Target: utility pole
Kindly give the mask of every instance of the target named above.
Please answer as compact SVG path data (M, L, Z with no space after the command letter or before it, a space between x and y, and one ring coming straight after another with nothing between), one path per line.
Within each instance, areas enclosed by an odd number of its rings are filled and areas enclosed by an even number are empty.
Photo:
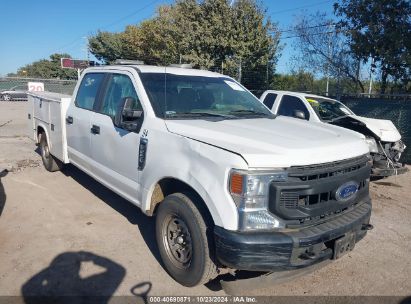
M239 62L238 77L238 82L242 83L241 82L242 76L242 59L240 56Z
M342 40L339 41L339 46L338 63L338 73L337 90L337 99L338 101L341 97L342 90L341 89L341 68L343 59L342 46Z
M371 98L372 88L372 67L374 63L374 58L372 58L370 67L369 80L370 78L369 85L369 89L368 93L370 99Z
M328 98L329 94L329 68L330 64L329 62L331 59L331 37L332 33L331 30L332 26L330 22L328 29L329 27L328 40L328 57L327 61L326 76L326 95Z

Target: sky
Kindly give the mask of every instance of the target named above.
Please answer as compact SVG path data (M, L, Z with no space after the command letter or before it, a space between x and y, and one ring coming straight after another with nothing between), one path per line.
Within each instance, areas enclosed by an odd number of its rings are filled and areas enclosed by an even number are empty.
M2 2L2 21L0 27L0 76L4 76L8 73L15 72L20 67L37 60L47 58L54 53L68 53L75 59L85 59L87 54L87 36L94 34L99 30L118 32L124 30L125 26L131 24L137 24L141 21L154 16L157 7L162 4L171 4L174 0L118 0L114 1L100 0L73 0L69 1L51 0L41 0L37 1L27 0L8 0ZM332 14L332 6L335 0L262 0L262 4L267 10L267 14L273 22L277 22L280 30L286 30L295 22L295 18L304 14L314 13L318 10ZM292 39L282 39L281 43L285 45L278 63L277 72L284 73L290 70L290 59L293 53ZM286 37L288 33L284 33L282 37Z

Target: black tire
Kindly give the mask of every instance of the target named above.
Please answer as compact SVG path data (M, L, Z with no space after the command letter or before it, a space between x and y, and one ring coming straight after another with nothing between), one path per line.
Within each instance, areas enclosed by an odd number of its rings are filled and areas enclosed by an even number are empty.
M57 159L50 153L47 141L47 138L45 133L41 133L40 136L40 145L39 143L41 157L42 157L43 164L47 171L53 172L61 170L63 166L63 163L59 160Z
M2 97L3 100L6 101L12 101L12 99L11 95L8 94L4 94Z
M176 193L168 196L160 203L156 219L156 238L161 257L166 271L179 283L185 286L190 287L206 283L217 276L218 272L218 268L214 262L214 245L212 237L212 224L206 216L203 217L200 211L193 202L194 196L189 193ZM181 226L180 233L171 231L175 225L176 227ZM185 248L179 250L184 254L178 255L178 246ZM174 242L174 246L169 244ZM191 254L187 254L191 250Z

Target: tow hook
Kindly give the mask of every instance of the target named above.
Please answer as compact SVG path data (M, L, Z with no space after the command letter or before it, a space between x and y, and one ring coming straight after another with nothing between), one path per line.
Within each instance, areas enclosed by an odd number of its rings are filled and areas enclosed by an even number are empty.
M375 227L371 224L363 224L361 228L361 230L368 230L366 231L371 230Z
M302 254L298 257L305 260L314 260L316 258L316 254L313 252L306 252Z

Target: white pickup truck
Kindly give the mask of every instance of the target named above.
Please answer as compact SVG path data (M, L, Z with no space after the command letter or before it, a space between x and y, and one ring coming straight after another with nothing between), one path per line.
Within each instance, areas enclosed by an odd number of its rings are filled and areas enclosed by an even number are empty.
M370 158L364 137L356 132L322 124L317 125L286 117L276 117L246 89L230 77L206 71L174 67L160 67L141 65L114 65L86 69L79 80L72 97L50 93L30 93L28 114L30 135L39 145L45 168L50 171L60 170L64 164L71 163L140 208L149 216L156 216L155 236L165 269L177 281L186 286L202 284L217 276L221 269L272 272L304 268L326 260L335 259L351 249L370 230L371 201L369 195Z
M372 176L373 179L378 179L393 175L406 173L408 170L406 166L400 162L400 158L406 147L402 141L400 133L395 126L390 120L376 119L359 116L353 113L347 106L336 100L329 98L312 94L286 91L266 90L259 99L275 114L279 115L292 117L318 123L324 123L338 126L358 132L364 135L369 146L370 152L373 159Z

